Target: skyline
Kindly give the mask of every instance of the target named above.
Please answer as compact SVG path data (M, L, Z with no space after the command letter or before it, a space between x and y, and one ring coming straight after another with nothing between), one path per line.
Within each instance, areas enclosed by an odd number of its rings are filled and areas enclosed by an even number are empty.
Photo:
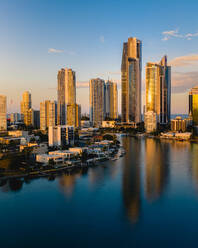
M23 91L31 91L33 108L38 109L41 101L48 100L57 100L56 90L57 86L57 73L61 68L70 67L76 72L77 84L77 101L82 105L82 113L89 111L89 94L88 83L91 78L99 77L105 80L109 79L118 82L119 108L120 113L120 87L122 47L124 41L129 37L136 37L142 41L142 107L145 103L145 66L147 62L158 62L166 54L172 68L172 113L188 113L188 90L198 84L198 72L196 67L198 59L197 48L198 32L194 24L197 20L196 11L198 3L191 1L187 3L179 1L167 1L166 9L158 7L157 1L141 2L118 1L114 4L110 1L83 2L78 1L72 2L60 1L56 2L48 1L48 5L38 1L0 1L0 28L2 36L0 50L3 60L0 60L1 71L0 76L0 93L6 95L8 99L8 112L19 111Z

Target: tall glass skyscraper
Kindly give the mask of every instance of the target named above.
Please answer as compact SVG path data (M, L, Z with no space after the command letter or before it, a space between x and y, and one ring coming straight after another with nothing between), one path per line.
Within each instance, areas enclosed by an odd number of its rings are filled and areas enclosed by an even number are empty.
M105 107L106 117L111 119L115 119L118 118L118 98L117 87L117 83L111 82L112 81L107 81L105 85Z
M142 42L135 38L128 38L128 42L124 42L123 47L122 61L121 70L121 83L122 91L121 96L122 106L122 122L133 122L137 123L141 122L141 82L142 60Z
M167 65L167 58L165 55L160 62L161 63L147 63L146 68L146 112L151 111L152 111L157 114L157 119L158 123L162 124L166 124L170 122L171 108L171 67Z
M75 72L71 69L65 68L64 70L62 67L62 69L58 71L57 79L58 83L57 97L58 99L58 107L57 112L58 110L58 115L57 119L58 125L65 125L66 123L66 118L67 104L76 104L76 79Z
M46 101L40 103L40 128L41 130L45 130L51 126L55 126L57 123L57 102L55 101L46 100Z
M32 103L31 96L30 92L26 91L25 91L22 96L21 107L21 118L25 125L28 126L32 124L32 121L30 117L31 116L31 112L30 110L32 107Z
M95 78L97 79L91 79L89 83L89 97L90 115L90 121L92 125L98 127L102 125L102 121L104 120L105 116L105 81L99 78Z
M7 100L6 96L2 95L0 95L0 131L6 131L7 129Z
M192 116L193 124L193 125L197 126L198 124L198 86L197 86L195 87L194 87L190 90L189 95L189 115Z

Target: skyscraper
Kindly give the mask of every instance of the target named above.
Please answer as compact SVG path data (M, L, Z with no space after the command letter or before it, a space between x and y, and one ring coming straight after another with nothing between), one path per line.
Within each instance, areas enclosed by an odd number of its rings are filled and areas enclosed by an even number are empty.
M117 96L118 98L117 88L117 84L113 82L109 81L107 81L105 85L105 106L106 118L112 119L116 119L118 116L118 103Z
M193 125L196 126L198 125L198 86L196 86L192 88L189 93L189 114L191 117L192 115Z
M45 130L51 126L55 126L57 122L57 105L56 101L51 101L47 100L45 101L40 103L40 128L41 130Z
M133 122L137 123L141 122L141 73L142 67L141 69L142 59L142 42L136 38L128 38L128 42L125 42L123 45L122 63L121 68L121 86L122 91L121 95L122 107L122 121L125 122L129 122L133 121Z
M30 110L32 106L31 95L28 91L25 91L22 96L21 107L21 119L27 127L28 126L30 125L29 120L30 119L29 116L29 108Z
M58 101L58 110L57 108L58 115L57 119L58 125L65 125L66 121L66 105L69 104L75 104L76 102L76 79L75 72L70 69L66 68L62 68L62 69L58 71L57 79L58 83L58 89L57 93Z
M90 121L92 125L97 127L102 125L102 121L104 120L105 114L105 81L99 78L95 78L97 79L91 79L89 83L89 95L90 113Z
M157 119L158 123L162 124L166 124L170 122L171 102L171 67L167 65L167 58L165 55L160 62L161 63L147 63L146 68L146 112L151 111L155 112L157 115Z
M6 96L2 95L0 95L0 131L6 131L7 129L7 100Z
M81 115L81 106L77 104L68 104L67 107L67 125L76 127L80 127Z

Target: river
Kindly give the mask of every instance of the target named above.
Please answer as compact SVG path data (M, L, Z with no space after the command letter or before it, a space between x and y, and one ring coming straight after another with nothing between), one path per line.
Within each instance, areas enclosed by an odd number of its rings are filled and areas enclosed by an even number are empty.
M198 239L197 231L198 217L198 144L194 143L152 139L148 138L122 137L122 143L126 150L126 155L118 160L114 161L108 161L96 167L80 170L70 174L66 174L51 180L44 178L31 180L9 181L0 185L0 241L1 247L25 247L29 248L34 247L40 248L49 247L119 247L197 247Z

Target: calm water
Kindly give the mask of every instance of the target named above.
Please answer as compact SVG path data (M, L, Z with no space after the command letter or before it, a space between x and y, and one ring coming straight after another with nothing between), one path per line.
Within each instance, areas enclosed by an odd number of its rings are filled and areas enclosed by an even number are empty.
M142 247L197 247L198 239L198 144L184 142L166 141L126 137L121 140L127 152L126 156L118 160L105 163L101 166L59 177L52 181L45 178L21 182L9 182L0 186L0 244L1 248L12 247L24 247L28 248L35 247Z

